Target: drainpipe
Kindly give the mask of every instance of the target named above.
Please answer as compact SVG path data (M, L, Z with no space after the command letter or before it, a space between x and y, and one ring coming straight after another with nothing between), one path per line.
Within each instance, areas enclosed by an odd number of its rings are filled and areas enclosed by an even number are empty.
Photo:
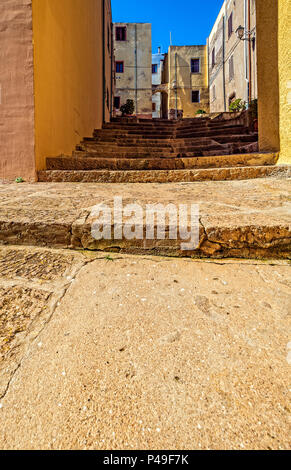
M105 110L106 90L106 81L105 62L105 0L103 0L102 3L102 48L103 46L102 55L102 60L103 80L103 107L102 116L103 124L105 121Z
M248 0L248 32L249 30L248 50L249 70L249 95L248 99L249 101L249 105L250 105L252 98L252 71L251 52L251 47L252 45L250 33L251 29L251 11L250 0Z
M223 88L224 106L224 111L225 113L227 109L226 106L226 88L225 69L225 22L225 16L223 16L223 52L222 50L223 56L222 60L223 64Z
M135 25L135 93L136 111L136 116L138 113L138 81L137 58L137 25Z
M246 100L249 108L249 79L248 60L248 41L244 41L244 48L245 68L245 72L246 88L247 86L246 93ZM247 4L248 0L244 0L244 23L245 33L248 29L247 22Z

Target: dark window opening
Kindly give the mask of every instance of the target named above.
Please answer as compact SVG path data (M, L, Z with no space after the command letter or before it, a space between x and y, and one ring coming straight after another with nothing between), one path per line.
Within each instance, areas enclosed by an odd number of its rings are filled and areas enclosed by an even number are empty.
M233 32L233 14L232 12L228 19L228 38L230 38Z
M156 64L152 64L152 73L155 74L158 72L158 65Z
M215 46L212 51L212 68L214 68L215 64Z
M234 60L232 55L229 60L229 81L233 80L234 76Z
M126 27L116 27L116 41L126 41Z
M156 103L152 103L152 111L155 112L156 110Z
M116 73L124 73L124 62L122 61L117 61L116 64Z
M120 97L115 97L114 100L114 108L116 109L120 109L120 99L121 101Z
M199 103L200 101L200 94L199 90L197 91L192 91L192 103Z
M191 59L191 73L199 73L200 71L200 59Z

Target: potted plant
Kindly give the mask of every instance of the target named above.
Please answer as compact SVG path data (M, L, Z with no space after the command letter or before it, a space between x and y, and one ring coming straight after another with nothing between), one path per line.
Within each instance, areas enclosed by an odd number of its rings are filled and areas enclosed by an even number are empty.
M197 117L198 115L201 116L207 113L203 110L202 109L198 109L196 113Z
M128 99L126 103L120 107L120 111L121 111L123 117L128 115L131 116L134 112L135 108L134 103L134 101L130 99Z
M229 107L229 111L232 112L237 112L244 111L246 108L246 102L239 98L237 98L230 103Z

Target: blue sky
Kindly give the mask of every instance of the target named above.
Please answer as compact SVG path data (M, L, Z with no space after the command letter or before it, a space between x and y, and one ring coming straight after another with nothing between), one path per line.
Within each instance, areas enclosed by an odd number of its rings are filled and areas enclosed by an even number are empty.
M206 44L206 40L222 5L223 0L112 0L113 18L113 22L147 22L152 23L152 38L153 52L157 51L158 46L162 46L163 52L167 51L170 40L170 30L172 33L172 45L193 45Z

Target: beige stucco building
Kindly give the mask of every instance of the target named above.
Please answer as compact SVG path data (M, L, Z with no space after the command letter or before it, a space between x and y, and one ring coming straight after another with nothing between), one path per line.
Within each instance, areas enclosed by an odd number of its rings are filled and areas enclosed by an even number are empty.
M207 46L196 45L198 46L170 46L164 62L164 72L163 83L166 87L163 96L163 115L168 114L169 118L174 118L177 113L183 112L183 118L189 118L194 117L199 109L209 112L208 74L207 59Z
M117 113L121 105L125 104L128 98L133 100L135 105L135 114L139 116L152 117L152 62L151 29L151 24L147 23L114 23L114 40L115 68L116 84L114 106Z
M251 99L257 98L257 64L256 41L256 0L225 0L209 37L208 42L209 79L210 101L210 111L215 112L228 111L232 100L239 98L248 103L249 97L249 86ZM239 26L243 26L245 31L251 33L251 41L242 40L237 37L236 31Z

